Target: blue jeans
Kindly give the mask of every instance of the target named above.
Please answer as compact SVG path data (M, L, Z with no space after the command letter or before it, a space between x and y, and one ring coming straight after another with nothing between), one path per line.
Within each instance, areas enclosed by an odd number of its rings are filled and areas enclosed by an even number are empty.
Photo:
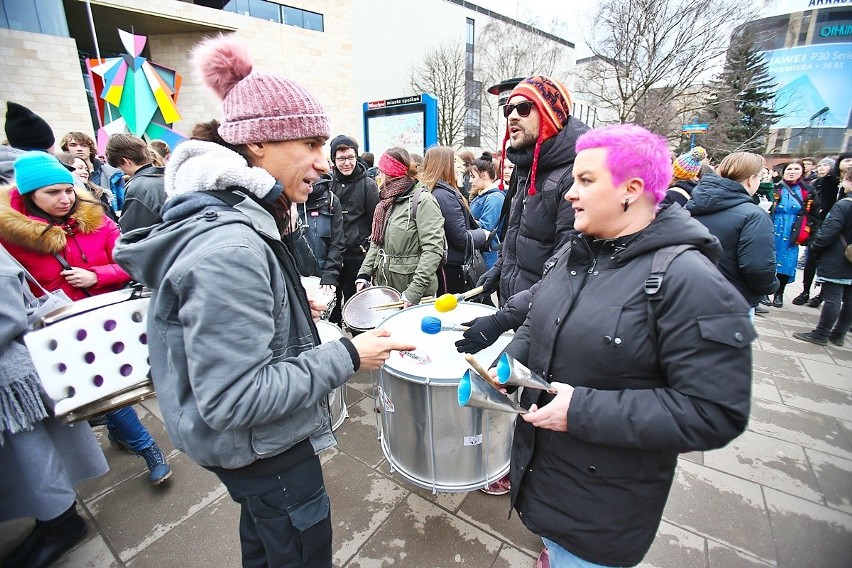
M128 406L105 415L108 429L117 439L126 443L137 453L148 448L154 444L154 440L139 419L137 414L132 406Z
M286 470L264 477L245 477L235 473L218 471L217 475L226 487L232 499L241 505L240 524L240 537L243 568L332 568L332 530L329 499L325 489L319 457L313 457Z
M565 549L556 543L546 538L541 537L548 551L548 556L551 568L607 568L602 565L597 564L583 560Z

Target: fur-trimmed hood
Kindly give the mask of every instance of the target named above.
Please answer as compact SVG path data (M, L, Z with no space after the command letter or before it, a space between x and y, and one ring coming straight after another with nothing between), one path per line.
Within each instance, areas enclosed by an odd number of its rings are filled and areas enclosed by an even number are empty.
M66 222L61 225L52 224L40 218L27 214L22 196L15 187L0 188L0 232L6 242L43 254L61 253L67 245L67 235L77 233L93 233L103 225L104 219L103 208L95 197L87 191L75 187L77 198L77 206Z

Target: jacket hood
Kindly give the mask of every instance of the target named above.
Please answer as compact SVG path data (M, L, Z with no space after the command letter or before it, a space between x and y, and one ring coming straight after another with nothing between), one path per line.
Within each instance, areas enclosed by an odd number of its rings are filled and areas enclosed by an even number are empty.
M631 241L621 252L617 257L619 264L623 264L632 259L667 246L684 245L693 245L714 264L718 264L722 254L722 248L717 238L711 234L705 226L691 217L689 213L677 204L672 204L660 210L654 220Z
M14 184L14 161L21 155L25 152L7 145L0 145L0 184Z
M54 224L38 217L27 214L23 198L15 187L0 188L0 233L6 241L17 246L43 254L51 254L61 252L65 249L67 242L67 231L76 231L82 233L91 233L97 231L104 223L104 211L99 201L85 190L75 187L77 198L77 206L66 222L60 225Z
M745 188L738 182L713 174L707 174L701 178L700 183L692 190L691 199L685 207L692 215L703 215L731 208L742 203L752 203L752 198L748 194Z

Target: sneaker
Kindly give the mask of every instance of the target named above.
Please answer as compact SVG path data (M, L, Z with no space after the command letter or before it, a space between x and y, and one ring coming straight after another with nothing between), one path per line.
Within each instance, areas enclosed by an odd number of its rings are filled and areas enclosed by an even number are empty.
M805 292L803 292L797 296L792 300L792 304L795 305L804 305L809 299L809 294Z
M823 299L821 295L817 295L809 299L809 300L806 304L808 307L817 308L822 304Z
M766 306L770 306L772 305L772 301L770 299L768 295L764 295L760 300L759 304Z
M105 415L100 415L89 419L88 420L89 425L94 428L95 427L103 426L107 425L107 419Z
M481 489L484 493L491 495L503 495L509 493L511 487L508 473L505 476Z
M813 332L804 333L797 332L793 333L793 337L797 339L815 344L821 346L825 346L828 344L828 340L824 337L820 337Z
M536 568L550 568L549 556L548 553L547 548L544 548L540 554L537 560L536 564Z
M171 476L172 472L163 453L154 442L153 445L139 452L138 455L142 456L145 460L150 473L149 477L151 482L156 485L160 484Z
M755 308L755 313L758 315L764 315L770 313L769 309L760 304L758 304Z
M833 344L841 348L844 344L844 336L842 336L830 334L828 338L828 342L829 341Z
M108 432L108 440L111 446L119 450L125 451L131 453L135 453L132 447L125 441L119 438L117 434L114 431L110 430Z

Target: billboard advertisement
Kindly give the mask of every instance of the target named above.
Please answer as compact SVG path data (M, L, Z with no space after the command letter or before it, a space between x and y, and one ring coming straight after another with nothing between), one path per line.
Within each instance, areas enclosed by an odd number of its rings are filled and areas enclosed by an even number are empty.
M852 43L830 43L773 50L763 52L768 65L768 71L776 83L775 110L784 116L772 127L777 128L804 128L810 126L850 128L850 112L852 108L852 90L847 86L852 85Z

